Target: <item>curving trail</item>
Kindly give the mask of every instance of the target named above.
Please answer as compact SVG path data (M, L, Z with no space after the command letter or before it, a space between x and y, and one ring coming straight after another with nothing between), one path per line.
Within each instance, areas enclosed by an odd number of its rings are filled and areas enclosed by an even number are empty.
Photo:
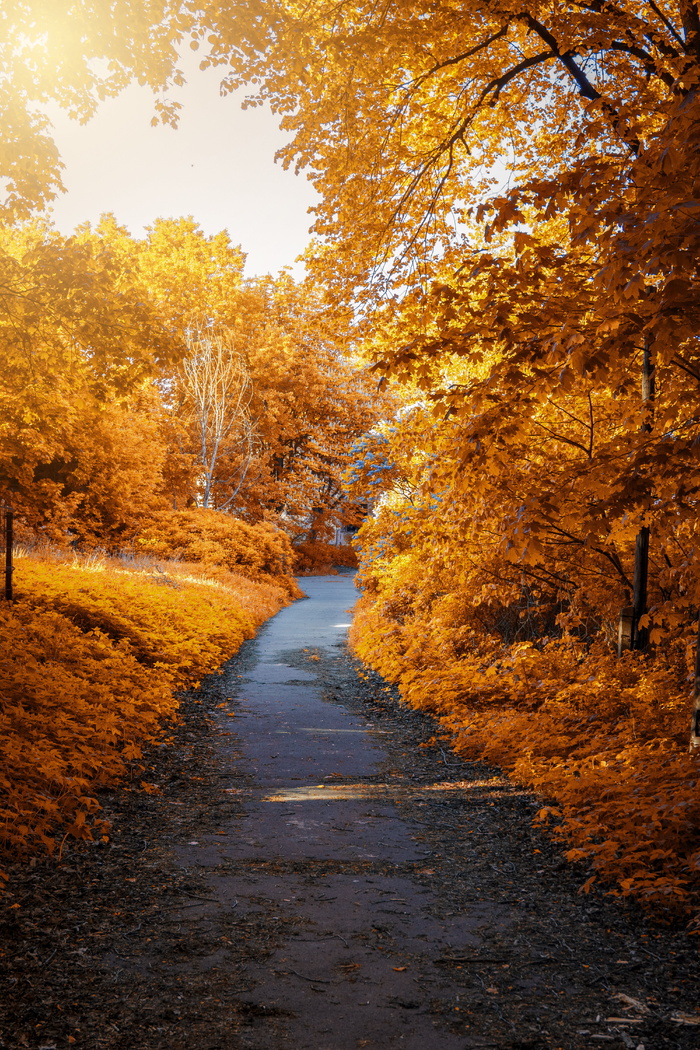
M419 841L420 833L400 816L385 780L390 757L382 746L381 731L341 706L326 702L317 676L299 666L299 651L338 648L349 625L348 609L356 598L351 576L304 578L308 599L282 611L258 635L255 662L240 682L232 711L221 711L221 724L230 732L229 714L235 712L232 737L221 745L224 763L250 778L243 817L217 835L202 836L196 843L178 851L180 864L215 869L208 878L209 890L225 910L234 899L241 921L258 911L260 898L293 924L293 931L271 956L247 968L252 988L247 999L261 1010L285 1017L283 1044L297 1050L354 1050L358 1047L463 1050L465 1039L444 1029L438 1036L432 1015L423 1008L429 998L459 1000L459 989L443 966L433 966L430 975L416 969L415 960L423 956L430 959L479 945L477 915L438 920L430 912L430 891L409 876L432 851ZM201 914L216 915L211 904Z
M382 680L357 668L343 646L355 593L351 576L304 578L308 598L282 611L222 669L185 698L172 742L152 750L146 774L152 792L121 790L104 795L105 814L113 821L109 842L67 845L58 864L50 859L14 871L11 891L0 902L0 1050L540 1050L696 1050L700 1031L698 946L683 931L647 925L635 908L599 895L576 894L587 874L563 862L557 845L530 825L539 800L480 763L462 762L435 742L431 720L399 706Z
M401 720L385 730L336 678L355 596L352 576L314 577L302 581L309 598L279 613L260 633L244 676L226 682L233 699L219 712L220 765L233 775L229 787L243 802L243 814L213 834L177 851L179 864L205 875L212 900L198 910L216 922L235 902L236 923L264 916L281 926L272 951L249 961L244 972L249 1023L233 1045L252 1050L467 1050L472 1047L569 1048L609 1044L651 1050L651 1046L680 1045L690 1030L669 1021L664 1032L637 971L658 966L658 953L645 948L649 935L621 934L607 924L621 921L612 908L607 916L574 895L581 877L570 872L550 844L538 847L529 822L540 802L481 765L460 762L435 749L425 763ZM640 1038L640 1028L654 1031L654 1040L648 1048Z

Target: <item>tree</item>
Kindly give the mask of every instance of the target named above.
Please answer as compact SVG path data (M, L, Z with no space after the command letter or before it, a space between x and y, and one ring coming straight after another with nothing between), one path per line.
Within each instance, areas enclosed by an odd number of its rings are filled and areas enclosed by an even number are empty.
M180 349L140 291L129 287L112 257L87 238L64 238L40 223L3 232L0 244L0 337L4 364L0 381L0 491L27 523L53 540L65 539L68 530L81 541L127 534L136 516L158 499L164 450L155 435L158 400L154 398L153 379L176 359Z
M255 450L255 434L250 412L253 390L250 375L244 358L234 350L226 332L206 327L188 331L188 355L182 362L182 386L185 399L185 411L190 411L199 437L199 458L202 469L200 505L225 510L235 503L236 497L245 480ZM226 476L221 477L221 463L225 458L227 462ZM214 495L212 486L218 486Z
M185 81L178 67L178 51L194 18L191 6L164 0L153 0L146 8L133 0L90 0L54 0L50 3L20 0L4 7L1 16L3 46L0 64L3 86L0 90L0 175L6 180L0 218L6 222L25 218L61 193L61 161L50 135L51 127L44 105L53 101L79 120L88 120L103 99L117 94L134 78L154 91L154 122L177 123L178 104L168 100L168 89Z
M332 255L319 249L319 264L335 268L337 289L395 273L398 278L430 279L440 258L464 243L454 232L468 208L498 182L494 164L507 163L514 187L539 186L542 202L584 216L583 199L614 202L636 160L655 152L658 135L681 123L687 131L696 110L695 83L700 52L697 7L685 0L659 8L654 4L557 3L554 7L473 2L457 7L414 0L382 9L360 1L339 9L322 0L301 10L284 0L278 0L257 23L240 20L234 33L211 18L196 31L211 52L204 62L231 65L228 83L258 82L258 98L267 99L296 137L284 153L285 162L308 166L322 198L316 230L334 243ZM501 197L501 215L513 208L517 193Z

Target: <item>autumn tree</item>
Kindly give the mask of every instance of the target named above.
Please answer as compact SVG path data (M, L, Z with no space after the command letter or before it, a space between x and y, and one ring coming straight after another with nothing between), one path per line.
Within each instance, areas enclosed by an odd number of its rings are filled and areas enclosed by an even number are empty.
M157 432L158 401L152 383L159 371L178 359L179 346L138 291L124 286L120 271L108 254L86 239L67 239L40 224L4 232L0 246L0 266L3 278L0 299L0 333L4 365L0 379L0 490L25 521L53 540L70 533L79 540L128 534L136 518L159 499L161 468L165 452Z
M247 365L242 355L236 352L225 332L204 326L187 332L188 354L182 362L181 380L184 397L181 409L190 413L199 439L199 460L202 468L200 502L204 508L211 506L224 510L231 506L245 481L255 448L255 434L250 412L253 388ZM221 473L221 465L224 458L230 465L224 477ZM215 484L217 488L216 494L211 490Z

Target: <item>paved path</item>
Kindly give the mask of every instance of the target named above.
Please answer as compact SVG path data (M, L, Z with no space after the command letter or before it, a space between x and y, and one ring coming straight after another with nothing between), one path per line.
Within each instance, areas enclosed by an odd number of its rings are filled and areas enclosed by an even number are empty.
M427 851L399 815L385 785L382 767L387 761L380 734L341 706L324 702L314 675L296 666L295 651L337 647L343 643L350 620L349 610L357 596L351 576L304 578L308 600L287 608L264 628L257 641L257 661L238 684L238 701L220 712L222 729L235 729L229 743L232 773L254 777L243 821L216 835L202 836L178 853L182 865L211 867L210 892L224 909L234 903L241 921L272 903L281 917L294 920L294 935L272 955L248 971L254 987L246 999L284 1022L285 1042L278 1050L399 1050L464 1050L465 1039L438 1028L425 1006L431 998L459 1000L459 990L437 964L428 979L415 973L410 962L418 954L441 957L477 943L474 915L437 922L430 914L430 892L409 878L395 875L397 865L420 863ZM209 905L201 910L213 916L216 909Z

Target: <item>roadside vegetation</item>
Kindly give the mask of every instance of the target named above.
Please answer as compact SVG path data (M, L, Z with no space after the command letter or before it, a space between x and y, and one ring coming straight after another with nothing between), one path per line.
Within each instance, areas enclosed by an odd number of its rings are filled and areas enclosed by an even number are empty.
M198 551L188 548L189 560L181 560L182 550L164 540L165 526L162 516L153 526L142 546L151 548L158 538L158 555L137 553L120 557L94 553L81 555L59 550L20 550L15 565L15 601L0 603L0 639L4 656L0 676L0 747L4 756L0 773L0 855L14 859L44 851L56 854L67 837L89 839L108 832L99 815L98 790L125 779L149 791L149 785L141 780L140 759L144 745L168 739L168 724L177 718L178 691L195 686L205 674L214 672L269 617L302 593L285 569L295 558L287 536L269 527L247 525L211 511L205 517ZM182 521L174 517L169 535L176 538Z

